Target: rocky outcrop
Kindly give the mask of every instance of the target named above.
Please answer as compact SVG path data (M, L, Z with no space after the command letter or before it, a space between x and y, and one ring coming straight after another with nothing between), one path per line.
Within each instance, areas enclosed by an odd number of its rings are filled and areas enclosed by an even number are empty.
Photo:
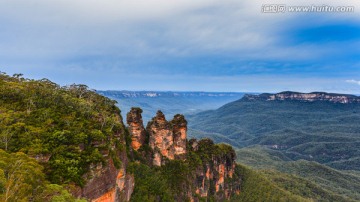
M174 154L176 156L174 157L182 158L184 157L186 153L187 133L187 121L186 121L184 116L182 115L176 114L173 119L170 123L172 127L173 131Z
M173 160L175 155L174 142L174 138L172 129L171 125L165 118L164 114L160 111L158 111L155 117L149 122L147 126L147 130L149 134L149 146L153 149L154 153L154 157L153 162L154 165L159 166L163 163L163 158L166 158L170 160Z
M131 108L131 110L127 115L127 122L131 136L132 142L131 140L131 145L133 149L137 151L144 143L146 138L146 134L145 129L143 125L142 114L141 116L142 110L139 108Z
M192 139L190 142L190 150L196 152L200 152L203 156L203 164L196 172L196 181L194 184L196 185L195 192L201 197L207 197L213 194L218 201L229 200L232 195L240 193L240 185L241 181L235 169L236 167L236 161L235 163L236 156L235 151L228 145L223 144L215 145L212 140L208 139L204 139L199 141Z
M152 164L157 166L161 166L167 158L169 160L180 159L184 159L186 153L187 131L187 122L183 115L175 115L172 121L167 121L164 114L159 110L156 115L147 125L146 131L143 127L141 116L141 109L136 108L132 108L127 116L127 120L129 127L129 132L132 138L132 148L137 151L144 143L146 136L146 132L148 133L149 137L149 146L153 151Z
M244 95L243 99L250 100L256 100L277 101L283 101L287 100L298 101L306 102L325 101L335 103L340 103L344 104L353 103L360 103L360 97L352 95L340 94L328 93L322 92L302 93L286 91L287 92L276 93L278 94L272 94L266 93L258 95L249 95L251 94Z
M187 165L191 165L191 169L182 175L186 180L183 185L179 185L184 189L175 195L175 201L181 201L187 198L191 201L200 201L200 198L214 197L218 201L224 201L231 198L231 196L240 192L240 178L239 173L236 173L235 152L231 146L223 144L215 144L209 139L205 139L198 141L194 139L187 141L187 122L183 115L175 115L171 121L167 121L164 114L159 110L148 124L144 133L148 135L148 142L142 143L143 149L139 150L138 144L131 144L134 150L138 151L137 155L142 156L150 166L166 167L171 160L180 160L181 162L194 161L188 154L190 152L192 156L196 156L201 160L197 163L187 163ZM128 114L129 133L131 137L136 137L140 134L142 123L140 123L141 111L132 109ZM150 152L150 155L146 151ZM150 159L146 158L150 156Z

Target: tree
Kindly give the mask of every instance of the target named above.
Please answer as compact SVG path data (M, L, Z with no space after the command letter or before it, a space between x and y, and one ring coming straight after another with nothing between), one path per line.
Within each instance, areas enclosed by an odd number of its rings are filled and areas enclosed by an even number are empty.
M6 152L8 149L9 144L11 139L13 135L13 134L10 130L6 129L5 130L1 130L0 135L0 139L3 144L4 144L4 148Z
M8 153L3 150L0 150L0 183L2 189L0 193L0 197L1 201L7 202L28 201L41 193L43 184L45 183L45 177L42 171L42 166L37 163L35 159L30 158L25 154L20 152L16 153Z
M19 81L23 80L23 76L22 78L23 74L19 73L15 73L17 74L13 74L14 79L15 78L19 80L17 81Z

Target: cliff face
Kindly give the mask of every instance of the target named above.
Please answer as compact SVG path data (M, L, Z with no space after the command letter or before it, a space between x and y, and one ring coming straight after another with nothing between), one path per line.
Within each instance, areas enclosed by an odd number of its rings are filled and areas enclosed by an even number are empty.
M132 140L131 145L133 149L137 151L140 147L144 144L146 136L145 127L144 129L142 117L141 115L142 111L140 108L132 108L130 112L127 115L127 122L129 129L130 134L131 132L131 138Z
M177 201L187 200L194 201L198 201L202 198L207 198L212 197L219 201L229 199L232 195L240 193L240 179L239 174L235 172L236 165L235 161L236 157L234 150L229 145L215 145L210 139L206 139L198 141L194 139L187 141L187 122L183 115L175 115L172 121L167 121L163 113L159 110L155 116L147 125L146 131L149 140L148 145L151 149L152 153L149 163L150 166L157 166L166 168L168 162L175 160L181 161L190 166L190 171L184 174L187 182L181 185L182 189L175 197ZM136 123L131 123L132 118L128 120L130 136L137 136L138 131L130 128ZM196 159L192 159L196 155L201 162L195 163ZM135 146L134 150L139 149ZM137 122L136 125L142 125Z
M360 97L352 95L338 94L321 92L303 93L294 92L286 91L288 92L283 92L275 94L271 94L265 93L267 94L253 95L246 95L245 94L244 99L253 100L259 100L274 101L278 100L279 101L289 100L300 101L309 102L322 101L326 101L334 103L341 103L345 104L350 103L360 103Z
M163 164L165 159L173 160L183 158L186 152L187 123L182 115L176 115L172 121L168 122L165 118L164 114L160 111L158 111L155 117L149 122L147 126L147 130L149 134L149 145L152 149L154 153L153 165L159 166Z
M160 111L158 111L156 115L152 120L152 121L148 123L147 130L149 134L149 146L153 149L154 153L153 164L157 166L160 166L165 158L172 160L174 159L174 145L173 143L174 141L172 129L170 124L165 118L164 114Z
M74 192L74 195L78 197L85 198L91 201L96 202L108 202L129 201L135 185L134 176L130 174L128 174L126 169L129 161L125 149L119 150L117 147L115 142L122 145L125 145L125 133L123 130L119 130L116 134L113 135L113 144L110 151L106 149L104 150L100 149L104 142L95 142L92 147L98 147L105 160L105 163L92 164L90 167L89 172L84 175L83 178L86 179L86 183L84 187L80 188L79 186ZM121 161L116 164L114 161L115 157ZM117 122L122 123L120 116Z
M170 123L173 129L173 133L174 151L175 149L174 153L175 157L182 158L183 158L186 153L186 149L187 133L187 122L184 117L185 116L181 115L177 114L179 115L175 115L173 119Z
M119 170L115 167L113 162L110 158L106 166L98 165L94 168L92 170L88 177L90 178L85 187L81 191L81 196L95 202L110 202L125 201L129 201L134 188L134 176L126 174L126 169L123 165Z
M235 152L231 146L223 144L215 145L212 140L208 139L203 139L199 141L192 139L189 144L190 146L189 148L191 152L199 153L203 159L202 166L196 170L196 179L194 183L196 185L195 190L196 194L202 197L207 197L213 194L218 201L222 201L226 199L230 199L232 195L236 194L240 194L240 186L241 180L236 172L236 161L235 163L236 156Z

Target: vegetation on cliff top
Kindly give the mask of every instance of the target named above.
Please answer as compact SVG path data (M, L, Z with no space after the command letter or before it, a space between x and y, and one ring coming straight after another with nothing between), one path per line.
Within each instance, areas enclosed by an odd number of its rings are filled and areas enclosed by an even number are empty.
M137 202L138 201L185 201L189 200L189 196L197 197L199 200L210 201L216 201L215 184L210 181L209 194L207 197L201 197L195 194L196 174L199 170L202 171L204 166L213 164L213 158L218 160L222 159L226 161L228 157L231 162L234 160L235 151L230 146L221 144L215 144L209 139L198 140L197 149L193 149L191 145L195 140L194 139L189 141L187 148L186 160L174 160L168 161L160 167L154 166L154 167L143 164L137 163L136 162L129 165L128 171L135 175L135 189L131 201ZM233 180L241 181L240 177L240 173L234 173ZM141 159L134 159L142 162L146 161L138 155L135 155ZM230 180L228 183L231 184Z
M38 80L23 79L20 75L13 77L1 74L0 79L0 148L10 152L23 152L31 156L36 158L42 162L49 181L53 183L63 184L64 183L75 183L79 185L83 185L82 175L87 172L90 164L103 163L102 153L111 153L110 145L113 145L114 138L110 138L116 134L122 134L123 126L121 122L120 111L115 105L115 102L105 97L101 96L90 90L84 85L74 85L62 87L46 79Z

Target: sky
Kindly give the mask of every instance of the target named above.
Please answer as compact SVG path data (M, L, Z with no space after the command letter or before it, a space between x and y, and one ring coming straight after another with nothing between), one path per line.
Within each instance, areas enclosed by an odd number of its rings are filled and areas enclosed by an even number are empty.
M88 85L91 89L104 90L220 91L243 92L276 92L290 90L304 92L319 91L360 94L360 0L314 0L310 2L303 0L235 0L220 1L216 0L77 0L0 0L0 71L10 74L21 73L27 78L36 79L47 78L61 85L67 85L75 83ZM288 9L294 6L331 6L335 8L349 6L353 8L353 12L284 12L272 13L264 12L263 7L282 4Z

